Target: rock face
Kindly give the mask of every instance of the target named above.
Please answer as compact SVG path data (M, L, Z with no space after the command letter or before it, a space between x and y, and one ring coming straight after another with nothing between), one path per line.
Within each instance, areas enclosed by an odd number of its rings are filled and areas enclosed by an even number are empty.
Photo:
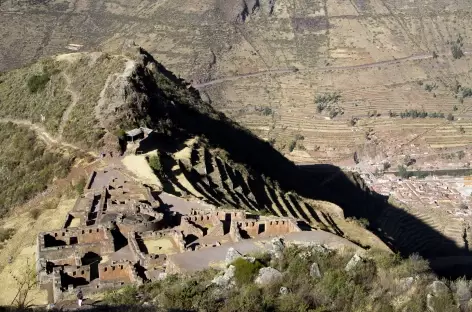
M261 268L258 275L255 280L256 285L267 285L272 283L276 281L277 280L282 278L282 273L279 271L273 268L269 267L265 268Z
M310 269L310 276L314 278L321 278L322 276L319 266L315 261L311 266Z
M285 248L285 245L282 239L280 238L275 238L271 240L271 248L269 252L271 253L273 257L277 259L281 257Z
M355 254L350 260L347 264L345 268L345 271L349 272L350 271L356 267L358 263L365 261L357 254Z
M226 266L230 264L235 260L243 257L243 255L232 247L230 247L227 252L225 259Z
M264 15L272 15L276 4L275 0L217 0L216 4L218 9L223 15L226 20L230 22L244 23L249 17L259 11L260 8Z
M224 271L223 275L216 276L212 281L212 284L214 284L217 286L224 288L230 288L235 285L234 284L234 280L233 280L235 272L235 268L232 264Z

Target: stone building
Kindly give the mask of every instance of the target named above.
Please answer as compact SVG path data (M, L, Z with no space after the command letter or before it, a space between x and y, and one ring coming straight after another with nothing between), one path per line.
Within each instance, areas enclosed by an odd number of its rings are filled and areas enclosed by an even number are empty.
M139 284L146 281L158 279L167 272L180 272L174 263L169 269L168 260L169 255L196 251L238 242L242 240L281 235L301 231L296 220L289 218L263 217L249 214L241 210L222 210L210 205L184 210L170 208L148 187L135 182L119 170L111 169L92 173L86 184L84 192L77 200L73 208L67 216L61 229L54 231L39 233L37 240L37 259L38 281L41 287L48 290L51 298L55 302L75 293L79 288L87 295L91 293L132 283ZM189 203L180 199L182 203Z

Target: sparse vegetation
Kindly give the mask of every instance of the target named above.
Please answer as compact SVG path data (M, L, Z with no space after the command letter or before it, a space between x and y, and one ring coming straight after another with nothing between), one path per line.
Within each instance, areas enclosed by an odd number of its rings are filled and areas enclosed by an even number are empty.
M260 107L256 108L256 111L262 115L264 116L268 116L273 115L274 112L273 112L272 108L268 107L270 106L262 106L264 107Z
M409 178L411 175L410 171L409 173L406 167L402 165L401 165L399 166L398 167L398 175L403 178Z
M437 84L435 83L431 83L433 84L426 84L424 85L424 89L429 92L434 91L432 90L437 89Z
M32 208L34 209L30 210L30 215L33 220L37 220L41 214L43 212L38 208Z
M0 151L0 177L0 214L3 214L12 207L23 203L30 199L40 192L44 191L54 178L64 177L67 173L71 164L71 160L63 157L62 155L47 150L43 142L37 139L35 133L28 129L9 123L7 124L0 124L0 144L2 148Z
M237 284L241 286L247 284L252 283L260 268L264 267L263 263L260 260L256 259L252 262L242 258L238 258L231 264L235 266L235 280Z
M72 81L74 89L80 94L80 99L77 104L71 112L69 119L65 126L63 135L66 140L73 142L86 148L100 148L103 144L103 137L105 133L95 113L96 106L99 101L102 90L109 75L123 71L125 62L123 58L117 57L112 57L104 53L97 59L93 68L93 74L90 73L90 67L88 66L90 59L85 56L70 65L65 69L66 73L71 73ZM110 98L115 91L110 88L104 93L105 97ZM106 111L107 107L105 106L101 109ZM128 129L124 127L121 129Z
M332 93L328 93L320 95L315 96L315 102L317 109L317 113L321 113L326 110L327 111L330 118L334 118L339 115L342 115L345 111L340 107L337 104L341 98L340 94L336 92Z
M439 112L431 112L421 111L414 109L410 109L400 113L400 117L403 118L424 118L428 117L433 118L444 118L444 113ZM395 117L391 115L390 115L390 117Z
M74 186L75 190L78 195L82 195L84 191L86 184L86 179L85 177L81 177Z
M296 140L292 140L288 145L288 149L290 153L291 152L295 149L297 142Z
M7 117L19 119L23 119L35 122L41 122L47 130L53 133L58 129L62 116L67 107L71 102L70 94L64 90L67 84L63 76L58 71L57 64L50 60L45 60L31 66L18 69L4 74L4 83L0 84L0 117Z
M40 91L44 90L51 77L51 73L47 72L42 73L33 75L29 78L27 83L29 91L32 93L36 93Z
M180 276L172 275L161 281L148 283L134 290L126 288L121 292L110 292L104 300L111 304L139 304L143 302L153 302L157 311L176 311L237 312L241 311L250 312L272 311L276 312L297 311L330 311L334 312L347 311L427 311L426 300L429 285L436 279L429 269L428 262L415 255L404 260L397 255L378 250L372 250L356 264L354 269L346 270L346 265L351 259L353 253L322 252L315 248L292 247L285 249L281 257L270 261L271 266L284 274L284 278L263 286L257 286L252 282L260 267L265 266L270 262L252 262L242 259L236 260L235 287L221 288L210 282L217 273L213 270L207 270L188 276ZM450 293L444 298L437 296L434 303L434 307L446 307L446 311L458 311L453 298ZM317 262L321 276L310 275L310 267ZM142 298L137 300L137 293L142 294Z
M11 228L0 228L0 243L2 243L9 240L15 233L16 232L15 229Z
M451 53L454 59L459 59L463 57L464 55L464 53L462 49L463 47L463 38L459 33L457 40L453 42L450 43L451 47Z
M163 172L163 165L162 165L160 152L157 149L156 151L156 155L153 155L149 157L148 161L149 165L154 171L155 172L162 176Z

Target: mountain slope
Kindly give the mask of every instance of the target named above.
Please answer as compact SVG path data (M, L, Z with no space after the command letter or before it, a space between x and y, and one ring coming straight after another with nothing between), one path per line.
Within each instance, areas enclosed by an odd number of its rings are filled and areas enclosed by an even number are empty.
M333 166L315 166L307 170L297 167L278 152L267 142L261 140L200 99L198 92L168 70L140 47L132 47L123 55L113 56L101 53L80 53L56 57L3 75L0 96L0 110L4 107L3 118L26 118L45 127L56 140L94 151L119 150L118 133L142 125L156 130L138 149L159 155L156 173L168 189L176 194L195 196L219 206L228 205L257 212L296 217L313 226L327 230L365 245L383 246L378 240L355 222L346 221L345 217L366 218L370 224L369 228L392 249L407 254L417 252L426 257L468 254L468 248L456 243L456 237L449 237L408 212L390 205L385 198L370 191L358 175L344 172ZM70 94L70 100L57 107L58 113L47 109L59 94ZM46 72L51 74L46 78L34 78L34 84L31 77L42 77ZM21 110L11 109L17 105L24 105ZM466 240L468 236L457 239Z

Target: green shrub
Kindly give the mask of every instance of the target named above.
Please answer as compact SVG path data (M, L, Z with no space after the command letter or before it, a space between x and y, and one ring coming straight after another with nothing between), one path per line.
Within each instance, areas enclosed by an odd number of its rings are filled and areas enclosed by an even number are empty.
M43 202L42 209L45 210L51 210L56 209L59 203L60 199L59 198L55 198L50 200L49 200L44 203Z
M238 258L231 264L235 266L235 280L238 285L250 284L258 273L260 269L264 267L263 263L257 259L253 262L248 261L243 258Z
M148 161L149 165L153 170L154 172L162 174L163 172L163 166L161 162L161 159L159 151L155 151L157 152L157 155L153 155L149 157Z
M0 165L3 170L2 174L9 179L4 178L0 179L0 215L4 213L14 206L22 204L34 197L39 193L44 191L54 178L62 178L66 176L71 165L72 160L58 153L48 150L43 142L38 139L33 131L25 127L15 125L10 123L0 124L0 145L3 147L0 150Z
M37 208L33 208L35 209L30 210L30 215L32 219L37 220L41 214L41 210Z
M38 75L34 75L29 78L27 82L27 84L28 88L31 93L36 93L40 91L44 90L51 77L51 73L45 72L43 73Z
M451 47L451 53L454 59L459 59L463 57L464 55L464 51L463 53L462 46L460 44L454 43Z
M403 178L409 178L411 175L410 171L409 173L406 167L402 165L399 165L398 168L398 175Z
M135 286L133 286L129 285L117 290L112 290L107 292L104 297L103 301L108 304L113 305L132 305L137 303L137 296L138 292Z
M289 143L288 148L289 152L291 152L295 149L297 142L296 140L293 140Z
M231 296L224 307L221 311L226 312L259 312L270 311L274 308L270 306L267 301L264 300L261 289L252 284L241 288L237 293Z
M0 228L0 243L4 242L8 240L15 234L16 230L12 228L5 228L7 229L2 228L1 230Z
M83 193L87 182L85 177L81 177L74 186L75 190L77 194L82 195Z
M404 260L394 269L398 277L406 277L413 276L430 271L429 262L418 255L414 254L408 258Z

